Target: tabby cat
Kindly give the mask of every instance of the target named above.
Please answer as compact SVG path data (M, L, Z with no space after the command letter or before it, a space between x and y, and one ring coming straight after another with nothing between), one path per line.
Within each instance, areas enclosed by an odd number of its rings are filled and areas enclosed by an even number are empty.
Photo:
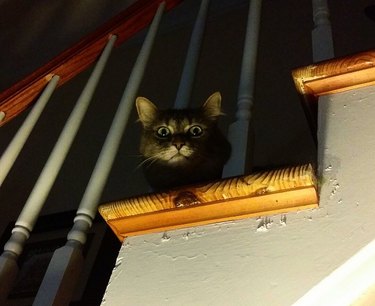
M221 177L223 167L229 158L231 150L230 145L217 126L217 120L221 114L221 96L219 92L214 92L200 108L159 110L151 101L143 97L137 97L136 106L143 128L140 146L140 152L144 158L142 165L145 176L151 187L155 189L163 189L217 179Z

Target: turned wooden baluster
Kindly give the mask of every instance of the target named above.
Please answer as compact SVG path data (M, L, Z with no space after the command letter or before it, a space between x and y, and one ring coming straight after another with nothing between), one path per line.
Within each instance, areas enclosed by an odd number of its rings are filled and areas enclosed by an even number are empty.
M1 186L19 154L27 140L34 127L36 123L43 111L50 98L56 87L60 78L59 76L55 75L51 79L38 100L32 109L20 128L7 148L2 155L0 159L0 186ZM4 115L5 118L5 112Z
M93 219L95 218L98 203L106 182L117 152L136 97L137 92L147 64L165 6L165 2L160 4L134 66L128 82L102 149L80 204L75 218L73 227L68 235L66 245L55 251L36 297L33 305L68 305L73 294L76 282L81 272L82 268L83 258L82 249L85 244L88 230L91 228Z
M331 24L329 18L329 10L327 0L312 0L313 10L313 18L315 26L312 32L313 61L316 62L332 58L334 57L334 49L333 44Z
M331 24L329 18L329 12L327 0L312 0L313 12L314 28L312 31L312 56L314 62L320 62L334 57L334 51ZM306 95L303 99L302 105L304 109L306 118L311 131L311 135L315 143L317 144L317 109L318 105L312 96Z
M223 176L226 177L241 175L247 172L250 168L251 161L252 141L253 136L251 126L251 119L254 100L255 73L257 54L259 30L260 24L261 6L262 0L251 0L249 7L246 34L242 62L239 88L238 91L237 104L236 121L229 126L228 138L232 146L232 153L230 159L224 168Z
M176 108L186 108L189 106L195 74L198 62L201 45L202 40L204 32L207 14L209 4L209 0L202 0L198 15L195 23L188 49L183 70L174 106Z
M29 237L51 188L58 174L70 148L91 100L91 99L104 68L117 36L112 36L103 52L90 77L63 129L38 179L17 220L10 239L5 245L3 254L0 257L0 302L5 299L12 285L11 284L18 272L17 259L22 252L24 244Z

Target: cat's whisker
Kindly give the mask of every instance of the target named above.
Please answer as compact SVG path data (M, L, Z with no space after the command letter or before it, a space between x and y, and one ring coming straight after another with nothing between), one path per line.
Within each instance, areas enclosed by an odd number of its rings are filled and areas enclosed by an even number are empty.
M151 166L151 165L159 160L165 154L167 150L162 150L164 151L159 152L154 155L147 158L140 163L137 167L137 169L138 169L144 165L148 166L147 167Z
M151 161L150 165L151 164L153 163L158 159L156 158L152 156L152 157L147 158L138 164L136 168L137 169L141 168L142 166Z

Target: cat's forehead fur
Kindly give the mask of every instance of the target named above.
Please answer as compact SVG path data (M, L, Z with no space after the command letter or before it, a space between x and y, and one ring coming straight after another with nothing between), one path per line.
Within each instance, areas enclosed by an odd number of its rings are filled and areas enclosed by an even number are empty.
M203 128L207 127L208 123L204 117L199 109L179 110L171 109L169 110L159 111L159 112L154 121L154 127L161 126L166 126L170 128L174 132L186 132L186 129L193 125L198 124Z
M143 125L147 129L160 125L174 126L177 130L184 126L194 124L201 124L210 125L222 114L220 109L221 105L221 96L219 92L214 92L200 108L182 109L177 109L159 110L149 99L142 97L138 97L136 101L136 105L139 118Z

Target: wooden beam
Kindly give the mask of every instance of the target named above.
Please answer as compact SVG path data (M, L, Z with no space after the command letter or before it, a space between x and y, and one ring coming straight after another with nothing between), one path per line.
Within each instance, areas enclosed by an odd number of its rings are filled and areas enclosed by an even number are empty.
M116 46L118 46L144 28L151 22L161 0L139 0L121 13L111 19L92 33L81 40L76 44L63 52L49 62L32 73L0 94L0 112L5 112L5 118L0 122L0 126L4 124L16 116L28 107L36 98L41 92L53 75L60 75L59 87L90 66L99 56L107 42L110 35L117 35ZM181 0L165 0L167 11L183 1Z
M164 192L156 193L104 204L99 206L99 212L121 241L128 236L136 235L224 221L260 216L310 208L316 208L318 204L317 186L315 176L311 165L306 165L280 169L227 179L205 184L184 187Z

